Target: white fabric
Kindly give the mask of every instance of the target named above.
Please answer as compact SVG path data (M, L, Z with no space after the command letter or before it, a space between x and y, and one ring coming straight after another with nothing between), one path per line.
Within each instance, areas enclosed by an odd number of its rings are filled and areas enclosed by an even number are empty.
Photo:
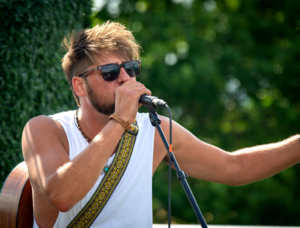
M39 228L34 218L33 224L33 228Z
M91 226L91 228L102 227L117 228L121 227L128 228L152 227L152 177L153 155L154 133L154 127L151 125L148 114L137 114L137 123L139 130L136 140L133 152L128 165L124 174L110 198L101 212ZM66 132L69 144L69 156L71 160L79 154L88 146L88 144L76 126L74 120L75 111L69 111L53 115L52 118L59 122ZM91 197L105 175L101 174L96 183L86 196L71 209L67 213L60 212L53 228L61 228L66 227L85 205ZM114 157L113 155L108 161L109 166Z

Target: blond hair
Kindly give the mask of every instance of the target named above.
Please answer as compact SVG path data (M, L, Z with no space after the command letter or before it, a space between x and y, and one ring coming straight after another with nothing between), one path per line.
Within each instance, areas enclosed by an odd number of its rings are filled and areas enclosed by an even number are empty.
M75 93L73 89L72 82L73 77L76 76L85 71L92 65L98 63L94 60L94 56L98 56L102 57L111 53L120 57L130 60L139 58L140 51L141 47L137 43L131 32L123 25L117 22L107 21L101 25L97 25L93 28L80 31L75 34L73 32L63 39L62 45L67 51L62 60L62 67L68 82L71 88L78 106L80 107L79 97Z

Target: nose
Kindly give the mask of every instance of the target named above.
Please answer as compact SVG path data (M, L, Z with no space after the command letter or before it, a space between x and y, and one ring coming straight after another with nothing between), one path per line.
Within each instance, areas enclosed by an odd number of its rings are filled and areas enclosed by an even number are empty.
M130 77L127 73L123 67L121 67L120 72L118 79L118 82L122 84L127 81L130 80Z

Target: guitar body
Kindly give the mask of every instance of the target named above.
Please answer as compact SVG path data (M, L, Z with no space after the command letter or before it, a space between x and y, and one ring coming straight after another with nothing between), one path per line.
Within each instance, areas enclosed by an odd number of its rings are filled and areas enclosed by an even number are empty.
M32 191L27 169L26 162L22 162L17 165L9 175L6 180L2 188L0 196L0 227L11 228L22 228L33 227L33 214L32 195Z

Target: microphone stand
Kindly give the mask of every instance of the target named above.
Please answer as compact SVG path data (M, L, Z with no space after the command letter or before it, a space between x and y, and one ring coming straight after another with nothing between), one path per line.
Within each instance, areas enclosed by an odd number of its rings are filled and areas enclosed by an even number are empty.
M147 104L148 105L143 104L148 108L149 112L149 116L152 126L156 127L166 148L168 152L168 155L171 156L171 160L176 170L176 175L178 179L181 183L192 207L198 219L198 220L203 228L207 228L207 225L199 208L191 190L186 179L187 179L188 176L181 170L177 162L173 153L169 151L169 144L166 139L164 134L160 126L161 121L158 116L156 112L155 113L156 107L152 104L153 105Z

